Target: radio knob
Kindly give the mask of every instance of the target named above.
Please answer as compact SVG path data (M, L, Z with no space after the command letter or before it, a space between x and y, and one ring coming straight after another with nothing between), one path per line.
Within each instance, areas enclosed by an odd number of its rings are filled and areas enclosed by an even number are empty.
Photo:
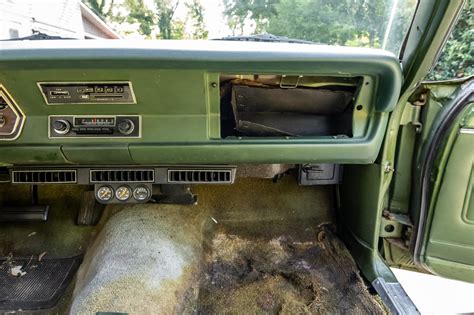
M53 123L53 127L54 131L58 134L65 134L69 132L70 130L70 124L68 121L64 120L58 120Z
M134 131L135 127L135 126L132 120L128 119L124 119L118 123L118 130L121 134L125 135L129 135L130 134Z

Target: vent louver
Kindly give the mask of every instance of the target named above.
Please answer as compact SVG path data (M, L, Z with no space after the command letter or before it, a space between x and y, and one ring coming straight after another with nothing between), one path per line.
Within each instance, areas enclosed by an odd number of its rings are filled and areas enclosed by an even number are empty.
M77 183L77 170L15 170L12 173L12 183L23 184L50 184L73 183Z
M223 170L204 170L168 169L168 182L171 183L233 183L233 171L229 169Z
M129 182L154 182L154 170L133 169L125 170L120 169L118 170L90 170L90 183L106 183Z

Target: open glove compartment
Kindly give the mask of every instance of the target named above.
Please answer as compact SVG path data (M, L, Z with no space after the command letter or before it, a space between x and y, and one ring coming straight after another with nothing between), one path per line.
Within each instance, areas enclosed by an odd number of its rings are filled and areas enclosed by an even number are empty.
M256 75L225 80L221 80L221 134L223 138L235 136L256 137L283 137L287 136L296 137L342 136L353 137L352 126L354 106L354 98L358 88L358 79L342 80L339 84L332 82L324 82L322 78L297 76L292 83L286 76L260 76Z

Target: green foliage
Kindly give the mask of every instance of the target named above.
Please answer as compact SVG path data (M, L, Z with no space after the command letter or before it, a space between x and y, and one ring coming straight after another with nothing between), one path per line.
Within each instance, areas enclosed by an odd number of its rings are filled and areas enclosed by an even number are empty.
M427 77L428 80L444 80L456 78L460 78L474 75L474 6L473 1L468 1L465 6L457 23L449 39L446 44L438 61L433 69Z
M83 2L97 14L103 18L111 17L112 13L112 9L114 5L114 0L106 1L108 0L83 0Z
M115 3L114 7L114 0L81 0L86 4L100 16L109 22L116 22L120 24L126 23L138 26L138 33L147 38L168 39L182 39L186 38L199 39L206 39L209 32L206 30L204 18L204 8L199 0L185 0L184 4L187 11L186 21L183 21L174 17L176 11L181 0L155 0L151 3L144 0L124 0L123 5L119 8ZM125 16L121 15L125 12Z
M194 0L190 3L186 3L187 12L187 17L191 24L192 28L191 39L208 39L208 31L206 30L204 18L204 9L200 1L201 0Z
M155 0L152 7L150 8L146 6L143 0L126 0L124 4L129 11L126 21L129 23L138 23L139 27L139 33L147 37L151 37L153 31L157 26L159 34L156 38L165 39L180 38L182 31L174 32L176 29L173 24L173 16L179 3L179 0L171 1L173 0Z
M276 7L280 0L224 0L224 15L227 19L228 24L234 35L243 35L245 32L245 27L248 26L253 29L253 33L260 33L264 31L268 24L268 19L277 14Z
M222 0L224 5L223 14L229 27L234 35L270 33L276 35L335 45L382 48L397 54L409 25L417 0L398 0L398 5L390 31L386 35L386 30L393 0L226 0ZM148 38L169 39L180 39L185 38L204 39L208 37L204 14L204 8L200 0L183 0L187 13L185 22L174 17L180 0L154 0L150 6L143 0L124 0L125 16L121 16L124 10L114 10L114 0L81 0L105 20L121 23L137 24L139 33ZM433 70L427 77L431 80L439 80L464 77L474 74L474 1L467 1L466 6L439 59Z
M172 24L173 20L173 16L179 3L179 0L171 1L173 0L154 0L155 8L154 12L155 12L160 35L159 38L162 39L168 39L179 38L179 32L173 32L174 29Z
M153 27L154 27L155 23L156 16L152 10L148 9L145 5L143 0L126 0L124 4L127 9L129 10L129 14L127 16L126 21L130 23L139 23L139 33L148 37L151 35Z
M392 0L272 0L224 0L225 8L224 15L227 19L227 23L234 33L243 33L246 26L255 34L266 32L277 35L329 44L374 47L381 47L384 38L392 4ZM399 5L393 20L392 27L393 32L390 32L387 48L397 53L405 31L408 27L416 0L398 0Z

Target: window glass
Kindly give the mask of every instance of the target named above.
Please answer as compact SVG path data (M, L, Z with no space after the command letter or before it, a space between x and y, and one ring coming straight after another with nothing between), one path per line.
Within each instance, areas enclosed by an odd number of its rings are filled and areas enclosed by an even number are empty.
M461 78L474 75L474 1L467 1L457 23L450 36L438 60L427 77L428 80L446 80L456 78Z
M0 0L0 24L5 25L9 28L11 23L20 23L22 36L31 35L31 31L62 37L85 39L120 38L124 39L135 38L156 40L171 39L215 39L230 36L248 36L266 34L332 45L365 47L385 49L397 55L416 8L417 0L81 0ZM0 38L14 37L14 34L0 32Z

